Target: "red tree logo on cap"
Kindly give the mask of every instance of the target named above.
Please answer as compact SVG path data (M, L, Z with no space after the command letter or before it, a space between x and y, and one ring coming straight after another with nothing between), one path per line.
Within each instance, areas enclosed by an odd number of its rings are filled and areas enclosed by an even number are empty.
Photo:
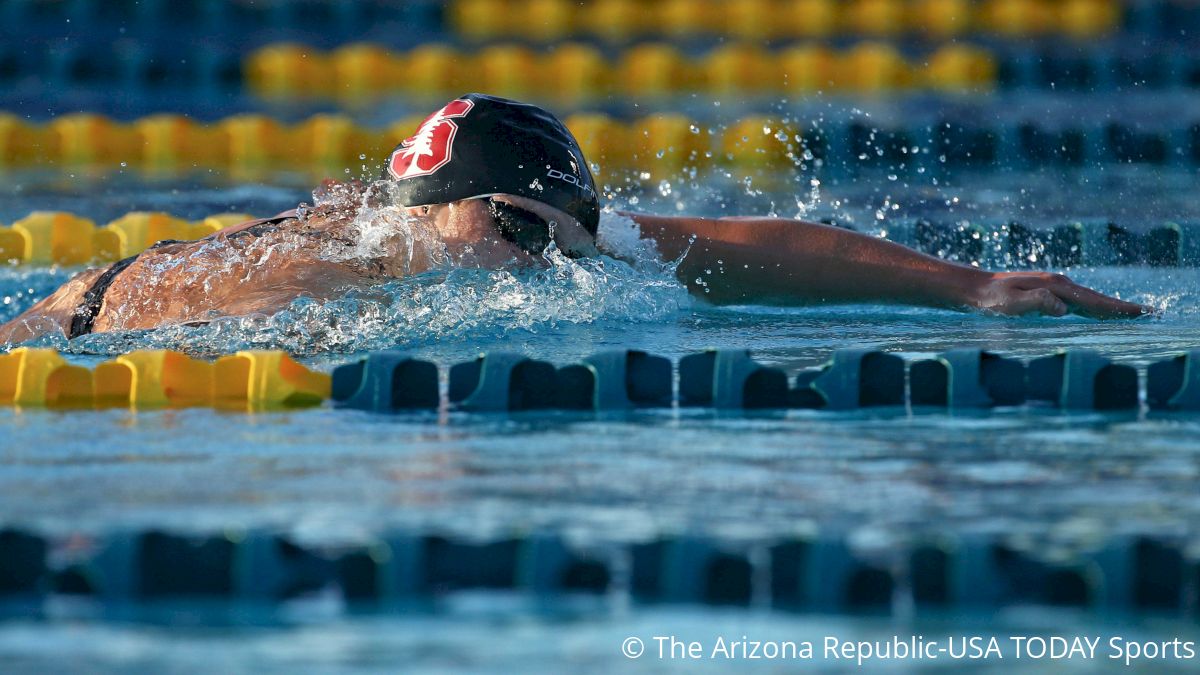
M389 163L389 171L397 180L420 176L430 175L451 161L453 143L458 127L452 119L465 116L473 107L473 102L465 99L456 99L428 117L420 126L416 134L404 140L391 156Z

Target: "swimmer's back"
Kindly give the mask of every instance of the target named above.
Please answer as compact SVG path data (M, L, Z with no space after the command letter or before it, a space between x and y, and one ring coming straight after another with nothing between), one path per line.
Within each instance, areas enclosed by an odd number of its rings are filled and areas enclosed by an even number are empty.
M95 332L152 328L167 324L196 324L231 315L273 314L302 294L319 300L334 297L347 287L370 282L370 270L366 265L328 259L338 248L350 245L344 230L354 215L326 210L300 220L292 210L273 217L235 225L197 241L158 243L134 257L104 267L82 271L55 292L0 329L0 343L23 342L48 333L60 333L68 337Z
M300 295L323 299L335 296L340 290L363 282L363 274L356 267L327 259L332 249L339 247L339 233L348 218L334 213L315 214L301 221L291 211L276 217L233 226L198 241L163 243L150 248L125 269L108 290L93 328L94 332L151 328L166 324L196 324L231 315L273 314Z

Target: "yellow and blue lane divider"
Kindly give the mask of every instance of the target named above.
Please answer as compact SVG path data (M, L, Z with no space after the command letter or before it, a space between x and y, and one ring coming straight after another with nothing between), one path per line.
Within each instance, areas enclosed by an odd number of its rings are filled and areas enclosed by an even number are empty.
M719 95L749 94L874 93L916 89L963 91L991 89L998 73L996 59L984 48L963 44L947 44L920 57L906 57L893 44L866 41L841 51L818 45L796 45L773 51L751 42L722 45L695 57L666 42L641 44L622 51L612 61L599 48L581 43L558 44L544 53L520 44L495 44L468 51L438 44L425 44L402 54L373 44L350 44L328 52L297 43L272 44L255 51L244 61L244 78L250 90L262 96L291 99L336 98L367 98L400 94L426 99L457 95L469 89L516 97L540 97L572 101L598 100L610 95L637 97L678 95L698 91Z
M690 55L703 47L738 42L779 47L805 42L842 42L849 37L895 42L908 48L974 39L993 47L1001 71L1018 71L1006 63L1032 53L1045 77L999 77L999 87L1030 85L1096 91L1118 86L1165 87L1195 85L1186 39L1200 29L1200 15L1178 0L754 0L597 0L580 4L571 0L462 0L444 11L440 3L418 0L401 3L282 0L260 6L232 0L180 4L157 0L13 0L0 4L0 23L20 27L30 39L56 40L55 50L24 50L18 42L0 45L0 86L36 78L54 87L117 87L132 92L170 95L183 89L200 97L241 92L247 84L242 45L258 45L262 36L316 41L322 49L345 44L347 72L331 94L351 101L394 79L393 61L378 59L378 52L401 48L423 56L401 71L416 92L441 91L436 83L446 81L447 54L470 58L462 46L494 45L496 40L545 46L572 39L570 63L593 72L599 66L595 57L648 40L683 45ZM1110 71L1109 75L1076 85L1064 80L1060 61L1085 52L1088 72ZM494 58L509 82L521 85L502 65L523 60L509 55ZM96 37L121 28L126 38L116 45ZM1184 68L1165 78L1164 58ZM361 40L379 40L387 49L349 44ZM309 83L318 90L328 90L329 79ZM228 37L223 47L208 38L218 34ZM296 69L294 75L322 71L319 67ZM405 30L387 30L386 24L403 25ZM464 68L476 74L483 71L472 64ZM188 59L171 57L182 49ZM159 25L173 26L165 36Z
M1075 167L1133 163L1188 167L1200 165L1200 121L1184 117L1179 120L1017 120L991 124L943 118L918 118L886 126L856 117L837 120L809 119L808 113L749 114L730 120L705 120L678 113L659 113L627 118L583 110L563 118L601 178L622 178L633 172L658 180L720 168L761 172L765 177L786 175L812 160L820 160L821 171L843 174L874 168L936 175L963 169L1023 168L1050 165ZM0 113L0 169L44 166L75 169L127 169L154 174L221 168L235 174L287 169L339 175L346 169L374 175L389 151L416 131L426 115L408 115L380 128L363 127L346 114L320 114L290 125L262 114L241 114L204 124L180 115L154 115L123 123L91 112L65 115L35 124L11 114ZM797 59L820 59L819 53L796 54Z
M1100 218L1035 228L1016 222L935 222L928 220L897 219L887 224L886 238L936 256L968 264L1007 267L1026 267L1032 259L1040 266L1067 268L1079 266L1127 266L1200 267L1200 222L1168 222L1135 230ZM0 264L56 265L75 266L110 262L136 254L159 241L197 239L253 218L250 214L222 213L194 221L159 212L129 212L100 227L90 219L69 212L33 212L9 226L0 225ZM682 140L675 150L685 150Z
M1120 0L654 0L595 0L583 3L570 0L454 0L449 9L450 24L461 38L479 41L512 38L548 42L585 36L618 43L655 37L680 39L717 38L766 40L819 39L847 36L890 38L913 36L931 40L945 40L972 34L982 34L1005 38L1058 37L1093 39L1113 33L1121 27L1123 4Z
M450 409L467 412L504 413L539 410L618 411L645 408L697 407L724 410L806 409L832 411L896 407L918 410L991 408L1030 405L1068 410L1137 411L1144 403L1151 411L1200 410L1200 349L1184 353L1148 365L1143 391L1137 368L1088 350L1065 350L1026 362L977 349L957 349L909 362L896 355L869 349L837 349L825 365L791 375L756 362L746 350L711 350L682 357L678 362L634 350L603 352L563 367L519 354L495 352L450 367L444 401L435 364L402 352L378 352L335 368L331 375L310 370L281 351L241 351L210 362L169 350L134 351L88 369L70 363L54 350L20 347L0 356L0 404L55 408L122 407L145 408L211 406L220 408L303 407L331 400L335 407L381 412Z

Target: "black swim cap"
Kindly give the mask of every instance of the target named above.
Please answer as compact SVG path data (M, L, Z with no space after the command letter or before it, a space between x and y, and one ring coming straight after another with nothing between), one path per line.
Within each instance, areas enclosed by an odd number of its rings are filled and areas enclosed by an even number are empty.
M450 102L427 118L415 133L394 149L387 163L386 175L395 181L394 195L401 206L423 206L497 194L513 194L540 201L570 214L595 236L599 221L599 206L594 180L576 140L562 122L541 107L473 92Z

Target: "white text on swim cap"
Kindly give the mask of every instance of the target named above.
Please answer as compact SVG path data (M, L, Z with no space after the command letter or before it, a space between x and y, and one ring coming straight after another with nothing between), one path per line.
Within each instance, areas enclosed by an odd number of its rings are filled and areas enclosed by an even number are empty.
M594 190L577 176L573 174L566 173L555 169L550 169L547 173L548 178L561 180L575 186L590 196L594 195Z

